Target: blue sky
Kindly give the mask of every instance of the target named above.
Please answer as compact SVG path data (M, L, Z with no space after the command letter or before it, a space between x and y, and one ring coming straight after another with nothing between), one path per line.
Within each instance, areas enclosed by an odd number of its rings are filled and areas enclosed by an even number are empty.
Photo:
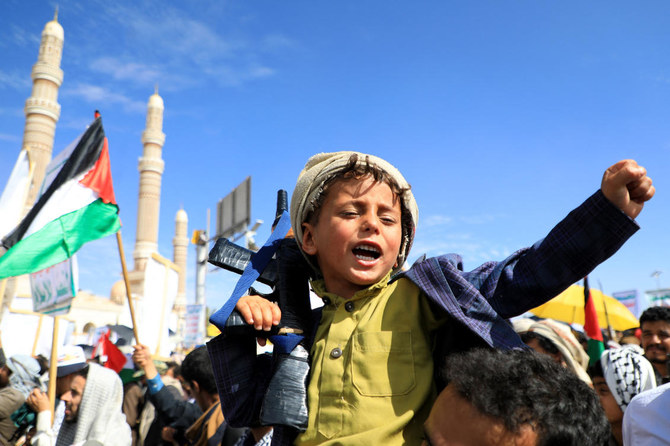
M616 254L593 272L591 285L610 292L670 286L670 210L668 170L670 163L670 4L663 1L538 2L534 1L259 1L62 1L57 2L65 37L62 66L65 76L58 98L63 110L57 126L54 152L60 151L90 123L94 109L100 109L108 138L117 199L120 205L127 262L132 265L139 181L137 166L148 99L157 83L165 104L165 162L160 213L159 253L171 259L175 214L182 206L189 215L189 231L206 228L206 213L248 175L252 176L252 218L265 220L256 237L260 243L268 236L277 188L291 189L308 156L316 152L349 149L378 154L398 166L412 185L421 212L411 262L421 254L461 253L468 270L487 260L499 260L544 236L563 216L598 189L603 171L619 159L632 158L646 166L658 192L637 220L643 228ZM21 146L24 123L23 106L31 91L30 71L37 58L41 30L53 16L56 1L11 0L4 2L0 22L0 185L4 186ZM114 237L86 245L79 253L80 287L107 296L121 269ZM222 271L207 274L207 305L218 308L231 292L236 276ZM187 300L194 300L194 246L189 246ZM655 270L664 271L657 280L650 275Z

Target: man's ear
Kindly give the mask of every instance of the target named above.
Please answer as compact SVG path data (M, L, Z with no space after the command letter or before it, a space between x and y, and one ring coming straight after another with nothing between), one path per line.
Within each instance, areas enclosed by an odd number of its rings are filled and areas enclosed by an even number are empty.
M192 380L191 382L190 380L190 386L193 394L199 394L200 390L199 383L196 381Z
M302 247L303 251L309 255L316 255L317 251L317 248L314 236L314 228L312 224L306 222L302 224L303 233L302 242Z

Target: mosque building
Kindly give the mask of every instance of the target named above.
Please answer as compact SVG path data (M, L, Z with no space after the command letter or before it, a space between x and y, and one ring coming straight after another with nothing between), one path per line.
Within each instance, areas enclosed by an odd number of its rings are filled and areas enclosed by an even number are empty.
M25 105L26 119L22 147L27 150L33 175L26 203L26 212L31 208L44 178L46 168L51 160L56 126L61 112L58 101L58 91L63 81L63 72L60 66L64 40L64 29L58 21L57 10L54 18L44 26L37 61L33 67L31 75L33 83L32 92ZM146 126L141 139L144 149L139 161L139 185L136 240L133 252L134 268L128 273L132 297L136 300L142 299L144 274L147 261L154 253L158 253L158 238L161 185L164 163L161 156L166 134L162 132L164 103L157 90L149 98L147 109ZM82 291L73 299L69 313L64 318L74 323L74 333L79 339L93 328L122 323L128 307L124 280L120 280L112 286L109 298ZM177 336L183 334L186 299L185 287L187 250L189 241L187 234L188 218L185 210L181 209L176 213L173 243L173 263L177 265L179 273L178 291L172 315L177 322ZM8 279L3 298L3 306L11 312L30 313L32 302L28 275Z

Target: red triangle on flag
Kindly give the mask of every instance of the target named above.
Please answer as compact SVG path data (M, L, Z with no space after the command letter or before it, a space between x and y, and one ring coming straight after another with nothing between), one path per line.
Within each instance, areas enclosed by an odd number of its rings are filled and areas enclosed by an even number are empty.
M108 150L108 139L105 137L100 155L94 166L79 183L93 190L97 193L104 203L116 204L112 180L111 167Z

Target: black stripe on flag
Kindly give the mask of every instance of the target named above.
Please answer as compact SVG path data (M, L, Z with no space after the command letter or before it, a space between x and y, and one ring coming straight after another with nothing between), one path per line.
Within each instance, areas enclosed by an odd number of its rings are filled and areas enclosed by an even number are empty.
M3 246L8 249L21 240L35 218L56 190L68 181L89 170L93 167L100 156L103 146L105 135L101 119L97 117L84 133L70 156L47 189L13 232L8 235L2 241Z

